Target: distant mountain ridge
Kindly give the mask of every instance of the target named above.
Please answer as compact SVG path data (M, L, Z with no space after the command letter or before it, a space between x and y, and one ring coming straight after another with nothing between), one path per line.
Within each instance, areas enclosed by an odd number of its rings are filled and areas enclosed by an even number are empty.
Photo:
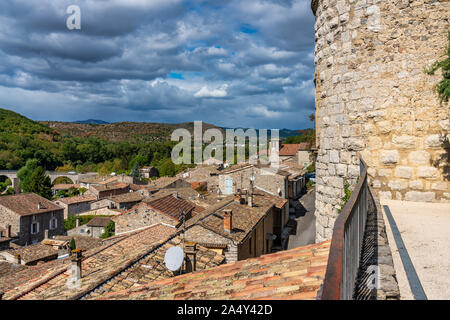
M283 140L288 137L293 136L299 136L303 134L301 133L299 133L298 130L294 130L283 128L285 129L279 129L279 137L282 141ZM236 130L237 129L243 129L244 131L244 132L250 128L230 128L222 127L223 130L230 129ZM269 129L267 129L268 138L270 139L271 135L271 130ZM259 133L260 128L255 130Z
M80 120L74 121L71 123L84 124L109 124L111 123L101 120L93 119L89 119L87 120Z

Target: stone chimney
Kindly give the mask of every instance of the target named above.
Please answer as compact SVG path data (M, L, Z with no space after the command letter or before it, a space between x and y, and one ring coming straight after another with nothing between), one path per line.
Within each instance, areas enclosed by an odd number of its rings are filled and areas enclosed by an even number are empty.
M196 271L196 260L197 248L197 244L194 242L189 242L185 243L185 252L187 260L186 263L186 272L191 272Z
M223 215L224 219L224 230L229 233L233 232L232 231L232 211L231 209L227 209L225 210Z
M82 271L81 267L82 257L82 250L80 249L74 249L76 250L72 250L72 255L71 259L72 265L72 274L73 280L80 280L82 277Z

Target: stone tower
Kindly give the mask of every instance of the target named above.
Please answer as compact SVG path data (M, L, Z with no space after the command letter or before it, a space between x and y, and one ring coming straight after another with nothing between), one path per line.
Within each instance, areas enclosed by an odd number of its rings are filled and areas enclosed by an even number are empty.
M344 184L355 185L359 174L359 155L368 163L369 182L378 197L411 201L450 202L449 163L449 104L440 104L434 87L442 78L442 74L428 75L424 70L436 61L445 58L448 32L450 28L450 0L312 0L312 9L316 17L315 29L316 39L315 55L316 121L318 154L316 166L316 241L331 239L332 231L344 193Z

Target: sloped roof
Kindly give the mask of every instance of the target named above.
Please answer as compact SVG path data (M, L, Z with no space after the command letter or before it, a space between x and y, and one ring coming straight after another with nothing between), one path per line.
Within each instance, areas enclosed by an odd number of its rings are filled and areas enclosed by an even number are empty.
M55 184L52 188L52 190L67 190L71 188L75 188L78 189L80 188L80 184Z
M173 219L180 220L180 210L188 213L192 211L195 207L193 204L183 199L177 198L171 194L166 196L152 201L146 202L147 206L148 206L156 210L173 218Z
M0 290L6 291L3 299L35 299L39 300L56 299L76 299L88 293L109 279L115 276L140 259L150 253L173 236L175 229L161 224L158 224L125 236L118 237L102 246L83 253L82 267L83 279L79 288L71 289L67 286L67 281L71 273L70 268L70 259L59 260L32 267L22 271L10 279L4 279L4 283L0 282Z
M303 143L295 144L283 144L279 152L279 155L282 156L295 156L299 150L310 150L311 148L311 144L307 142L301 142Z
M105 227L110 223L111 219L112 218L106 217L94 217L94 218L90 220L87 224L87 226L92 227Z
M21 216L31 215L48 212L58 210L62 210L61 207L53 203L47 199L33 193L23 193L23 194L4 196L0 197L0 205L1 205L9 209L15 213ZM39 203L43 205L40 210L38 207Z
M116 182L114 183L106 184L91 186L91 188L99 192L111 190L123 189L129 187L129 184L121 182Z
M19 253L21 258L25 263L32 263L44 259L52 258L56 259L58 255L57 251L51 247L40 243L32 245L23 247L15 249L10 249L5 251L13 256Z
M60 198L54 201L58 201L68 205L78 203L89 202L97 200L97 199L95 196L91 195L81 195L83 196L79 196Z
M98 298L105 300L145 300L162 299L166 300L177 299L188 300L192 299L253 300L259 299L270 300L279 299L290 300L316 299L325 276L330 244L330 240L321 243L309 245L245 260L223 265L207 270L194 272L171 278L156 281L140 286L135 286L119 291L106 294Z
M166 242L165 244L131 267L112 279L106 284L90 294L86 299L97 299L108 293L136 287L144 285L156 280L164 279L174 277L174 273L166 268L164 261L165 254L170 247L177 246L182 247L182 236L178 236ZM213 268L223 263L225 257L222 255L197 245L196 264L197 271Z
M272 207L282 208L287 200L258 191L254 193L254 206L250 207L246 204L240 204L234 201L234 197L228 197L217 204L208 208L201 213L192 218L187 221L187 227L191 227L195 225L199 225L224 237L229 238L239 243L245 239L246 237L266 215ZM223 215L225 209L232 210L232 232L229 233L224 230L224 219ZM202 232L198 230L192 230L193 235L191 240L195 241L195 232Z
M110 197L108 199L114 202L119 203L137 202L143 200L144 198L145 197L141 194L137 192L128 192L130 193L126 193Z

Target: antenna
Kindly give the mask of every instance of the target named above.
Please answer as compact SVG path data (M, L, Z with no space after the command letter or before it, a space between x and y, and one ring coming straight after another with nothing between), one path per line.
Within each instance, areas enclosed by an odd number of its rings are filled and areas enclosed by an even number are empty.
M183 263L184 259L184 250L179 247L176 246L169 248L166 252L164 259L164 262L166 266L169 270L174 272L179 270L181 267Z

